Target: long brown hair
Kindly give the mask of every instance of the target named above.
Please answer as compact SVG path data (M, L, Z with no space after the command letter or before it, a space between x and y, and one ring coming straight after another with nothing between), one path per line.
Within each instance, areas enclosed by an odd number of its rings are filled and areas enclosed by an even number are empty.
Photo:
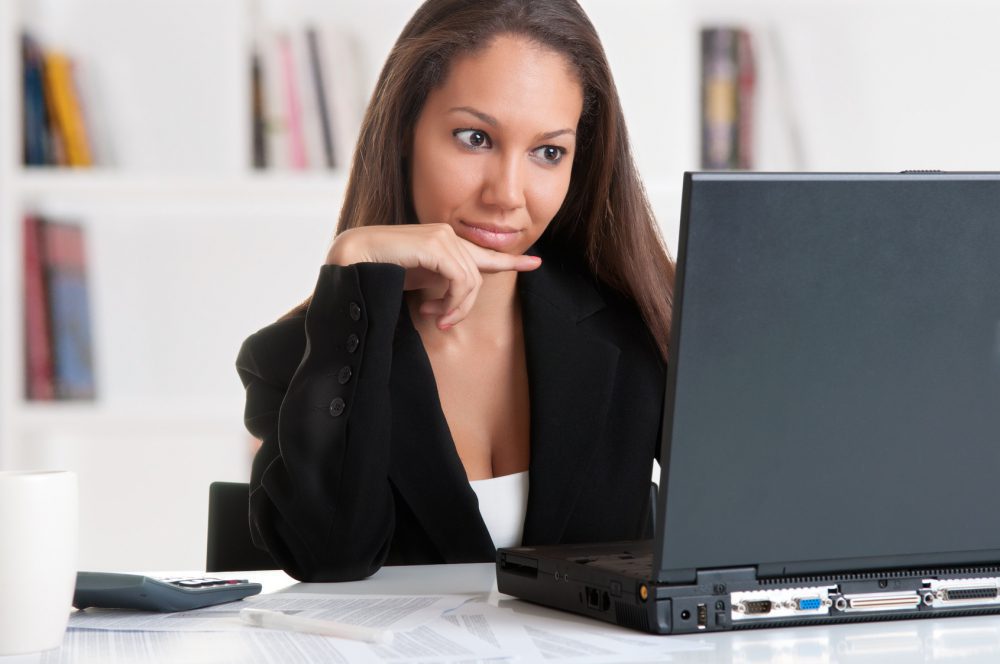
M428 0L421 5L400 34L382 70L361 127L337 231L375 224L405 224L415 222L405 157L406 147L429 92L444 82L454 56L482 50L500 33L523 36L565 56L575 69L584 91L584 107L577 130L577 148L567 197L544 235L544 241L582 257L595 278L634 300L665 359L667 355L675 273L633 161L621 106L602 44L590 20L575 0Z

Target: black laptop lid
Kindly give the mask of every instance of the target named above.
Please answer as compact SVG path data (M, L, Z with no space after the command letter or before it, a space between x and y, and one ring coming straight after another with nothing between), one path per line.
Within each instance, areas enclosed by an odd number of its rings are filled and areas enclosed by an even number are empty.
M659 545L654 563L663 582L690 579L696 569L757 565L761 576L902 567L956 565L1000 561L1000 265L1000 174L872 175L798 174L687 174L685 180L674 325L665 414Z

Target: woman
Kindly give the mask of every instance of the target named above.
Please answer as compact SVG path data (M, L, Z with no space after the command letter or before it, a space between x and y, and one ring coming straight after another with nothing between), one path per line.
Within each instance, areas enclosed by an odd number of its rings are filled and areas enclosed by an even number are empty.
M339 226L311 298L285 318L249 337L236 364L247 391L246 426L262 443L252 470L250 512L253 537L293 577L314 582L368 577L383 565L494 560L496 546L632 539L648 535L648 477L658 446L673 273L631 158L622 113L601 43L575 0L427 0L404 28L383 69L361 130Z

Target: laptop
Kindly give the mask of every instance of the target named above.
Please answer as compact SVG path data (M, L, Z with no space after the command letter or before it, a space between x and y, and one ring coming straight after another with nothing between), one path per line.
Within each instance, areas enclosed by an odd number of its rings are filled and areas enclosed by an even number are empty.
M905 172L894 174L686 173L660 459L661 467L654 539L640 542L500 548L496 566L499 591L518 598L648 632L674 634L857 621L1000 613L1000 173Z

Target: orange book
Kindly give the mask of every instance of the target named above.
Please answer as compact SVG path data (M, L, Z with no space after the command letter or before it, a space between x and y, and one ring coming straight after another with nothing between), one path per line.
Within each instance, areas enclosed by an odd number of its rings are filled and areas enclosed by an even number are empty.
M58 129L57 133L61 136L65 157L65 163L70 166L88 166L92 164L90 149L81 109L73 83L72 62L67 56L56 52L47 52L44 57L45 87L46 95L50 101L50 117Z

